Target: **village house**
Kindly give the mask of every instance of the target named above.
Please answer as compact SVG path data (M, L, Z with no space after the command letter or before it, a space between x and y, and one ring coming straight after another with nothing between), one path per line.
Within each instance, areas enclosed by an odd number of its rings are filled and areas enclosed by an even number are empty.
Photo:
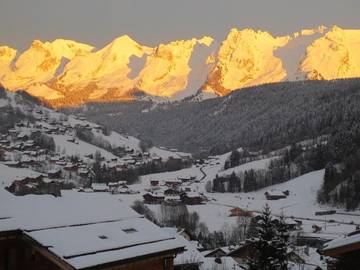
M182 203L180 196L175 196L171 195L173 196L166 196L164 200L166 204L171 205L177 205L181 203Z
M180 176L176 178L179 178L177 179L183 182L188 182L193 181L197 178L193 176Z
M66 163L65 167L64 165L64 170L71 171L77 171L78 169L78 165L74 163L69 162L71 163Z
M22 196L30 194L41 195L48 194L52 195L56 197L60 197L61 193L60 184L52 181L45 181L43 175L40 175L31 177L29 176L22 179L13 181L11 185L5 188L10 192L18 196Z
M267 200L276 200L283 199L287 198L287 196L284 192L276 190L272 190L270 191L266 191L265 194L264 194Z
M108 184L102 183L93 183L92 182L91 187L94 192L108 192L109 190L108 186L106 185Z
M179 195L179 191L175 189L171 188L168 189L167 188L164 192L164 195L167 196L175 196Z
M61 178L61 169L57 168L56 168L49 170L47 173L49 179L56 179Z
M144 201L145 203L150 204L162 204L160 203L164 202L165 198L163 195L160 195L151 193L147 193L143 195Z
M177 180L166 180L165 183L166 186L171 188L175 188L175 189L180 186L181 186L182 182Z
M21 168L22 166L22 162L18 161L5 161L7 162L3 162L3 164L9 167L16 168Z
M187 193L184 193L180 195L181 199L182 202L187 205L195 205L202 204L204 202L204 198L200 194L191 192Z
M29 138L29 133L24 131L22 132L20 132L17 136L16 138L19 140L23 141L27 141Z
M225 256L228 254L221 248L217 248L213 250L207 250L202 252L203 256L208 257L213 257L220 258Z
M153 187L159 186L159 181L157 180L151 180L150 182L151 186L155 186Z
M87 169L82 168L78 170L78 175L81 177L88 177L89 173L89 170Z
M230 215L228 216L232 217L236 216L251 217L253 216L253 213L250 211L245 210L238 207L237 207L230 209Z
M344 237L339 238L324 244L322 251L324 255L336 258L341 259L343 263L344 269L360 269L360 259L359 261L360 253L360 229L351 233Z
M0 198L1 204L6 199L12 201L14 207L0 209L0 270L79 270L100 270L104 269L125 270L174 270L174 256L184 251L184 245L175 238L128 207L117 200L108 199L94 203L88 198L77 198L77 203L73 203L73 200L59 200L49 197L22 197L18 201L7 197L12 195L2 194L7 191L1 190Z

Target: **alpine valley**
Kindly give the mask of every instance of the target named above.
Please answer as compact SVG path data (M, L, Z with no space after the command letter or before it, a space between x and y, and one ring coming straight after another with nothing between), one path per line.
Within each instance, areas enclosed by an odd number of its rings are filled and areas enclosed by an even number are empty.
M0 46L0 270L314 270L360 270L360 30L320 26L280 36L259 30L232 28L222 41L208 35L151 46L140 44L127 35L120 36L101 48L71 40L35 41L23 53L7 46ZM89 28L94 38L99 32ZM165 9L162 5L158 8L163 15ZM124 1L115 1L124 8Z

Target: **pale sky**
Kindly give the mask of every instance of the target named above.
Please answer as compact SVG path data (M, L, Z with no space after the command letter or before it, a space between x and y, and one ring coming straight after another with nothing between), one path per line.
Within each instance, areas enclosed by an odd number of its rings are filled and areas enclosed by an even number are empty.
M0 0L0 45L7 45L22 50L26 49L34 39L47 40L52 40L56 38L65 38L87 43L100 48L120 35L127 34L140 43L151 46L177 39L183 39L210 35L220 42L232 27L236 27L240 29L247 27L269 31L274 34L288 34L303 28L315 27L321 24L328 26L337 25L344 28L360 28L360 0L221 0L94 0Z

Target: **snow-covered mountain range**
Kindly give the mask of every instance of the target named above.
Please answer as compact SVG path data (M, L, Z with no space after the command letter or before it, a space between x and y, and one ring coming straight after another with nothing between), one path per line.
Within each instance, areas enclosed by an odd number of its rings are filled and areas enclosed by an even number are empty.
M314 29L307 29L285 36L275 36L267 32L248 29L232 29L221 43L208 36L186 40L175 41L153 47L141 45L126 35L117 38L103 48L97 49L92 46L69 40L59 39L49 42L35 40L25 52L20 52L7 46L0 46L0 83L11 91L24 90L35 96L45 99L55 107L81 104L85 102L112 101L131 100L144 94L153 97L169 99L179 99L199 93L205 97L218 95L223 96L235 90L250 86L287 80L318 79L329 79L360 77L360 30L342 29L336 26L329 28L322 26Z

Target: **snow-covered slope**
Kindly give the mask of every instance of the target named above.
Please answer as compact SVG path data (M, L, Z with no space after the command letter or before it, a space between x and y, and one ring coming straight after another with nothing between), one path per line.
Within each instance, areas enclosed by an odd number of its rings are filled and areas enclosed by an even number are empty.
M62 61L68 61L78 55L83 55L89 53L94 47L85 44L79 43L69 40L58 39L51 42L43 42L36 40L33 42L29 49L22 53L16 61L13 69L9 69L7 73L2 78L2 82L7 88L12 90L25 89L35 96L39 96L53 98L52 92L57 90L47 88L47 92L43 93L43 84L48 82L56 76L57 71L61 66ZM38 93L37 91L37 87L41 87ZM0 61L4 58L0 56Z
M264 83L277 82L286 77L286 71L283 69L281 60L273 55L274 52L277 48L285 46L292 37L287 36L281 37L274 37L267 32L259 31L255 31L251 29L239 30L234 28L230 32L227 37L223 42L219 50L215 56L211 56L208 60L209 63L214 62L214 67L210 72L203 88L203 91L214 92L220 95L228 94L232 90L248 86L258 85Z
M107 94L109 90L116 89L119 96L128 94L126 93L133 88L133 83L127 76L130 71L131 71L128 66L131 57L141 57L145 54L151 53L152 49L148 47L140 45L128 36L124 35L116 39L102 49L90 54L81 56L75 58L66 65L63 72L56 78L55 87L66 89L69 91L76 91L78 87L88 91L89 99L98 99Z
M345 78L360 77L360 30L347 30L334 26L327 34L313 42L313 44L307 48L306 56L301 65L301 69L306 75L307 79L323 79L328 80L340 78Z
M11 70L11 64L14 59L16 55L16 50L7 46L0 46L0 81L4 75L9 73Z
M193 53L194 47L199 44L201 45L210 46L213 40L211 37L204 37L200 39L183 40L172 42L168 44L161 44L155 48L154 53L148 56L144 67L137 78L136 88L143 91L148 94L155 96L170 97L187 87L189 75L191 71L189 64L190 59Z

